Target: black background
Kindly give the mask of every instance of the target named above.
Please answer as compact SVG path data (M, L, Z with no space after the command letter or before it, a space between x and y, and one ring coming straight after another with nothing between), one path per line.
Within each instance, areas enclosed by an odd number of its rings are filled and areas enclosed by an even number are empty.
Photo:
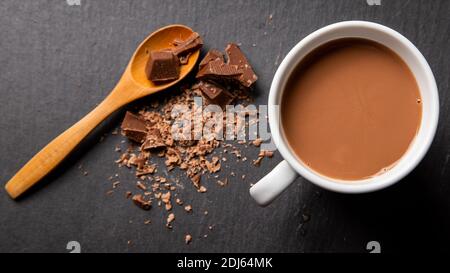
M393 1L381 0L381 6L369 6L365 0L281 1L208 1L81 0L81 6L69 6L65 0L1 0L0 5L0 180L4 183L44 145L87 113L105 97L118 80L132 53L143 38L159 27L174 23L186 24L203 35L207 48L223 49L228 41L240 42L260 78L256 92L256 104L266 104L270 84L278 64L292 47L309 33L328 24L344 20L359 19L381 23L402 33L416 45L429 62L437 81L440 97L440 123L435 140L424 160L410 175L391 188L375 193L359 195L343 195L323 190L300 178L283 195L267 208L259 208L248 195L249 185L262 177L282 159L277 152L272 160L264 160L260 168L230 160L226 166L237 174L225 188L220 188L211 180L206 194L196 193L188 183L180 195L195 208L193 215L187 215L177 208L174 230L164 229L165 215L157 208L147 212L138 209L122 195L127 188L134 189L135 179L128 169L118 169L114 162L118 155L113 148L124 139L110 134L119 124L124 112L118 112L99 127L66 162L28 194L16 201L10 200L2 186L0 190L0 252L66 252L67 241L79 241L83 252L364 252L368 241L379 241L383 252L412 252L449 251L450 237L450 188L449 65L449 1ZM110 197L104 194L112 188L108 176L119 173L122 184ZM253 148L244 152L250 160L255 158L259 150ZM184 236L187 232L195 237L191 245L184 245ZM143 104L153 101L151 97L138 102ZM142 223L147 219L153 220L149 226ZM246 173L245 181L237 178ZM208 225L214 225L213 231L208 230Z

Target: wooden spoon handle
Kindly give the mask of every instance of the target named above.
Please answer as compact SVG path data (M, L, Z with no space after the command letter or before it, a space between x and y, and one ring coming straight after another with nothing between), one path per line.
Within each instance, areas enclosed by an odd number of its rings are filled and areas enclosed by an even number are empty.
M12 198L16 198L40 180L58 165L84 138L101 122L113 112L119 108L125 103L117 96L118 92L113 91L104 101L82 119L57 137L40 151L14 175L6 185L5 189Z

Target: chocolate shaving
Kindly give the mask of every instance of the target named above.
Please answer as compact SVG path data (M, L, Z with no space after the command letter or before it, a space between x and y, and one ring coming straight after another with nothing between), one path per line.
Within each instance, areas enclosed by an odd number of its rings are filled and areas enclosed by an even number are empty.
M140 177L141 176L149 174L151 174L155 173L156 169L156 165L154 164L150 165L145 165L141 170L137 170L136 172L136 176Z
M207 168L210 173L214 173L219 171L221 167L221 165L218 157L214 156L211 161L207 161L206 159L205 163Z
M175 220L175 216L174 213L170 213L167 218L166 223L166 227L170 229L172 228L172 225L171 225L174 220Z
M190 234L186 234L185 237L185 243L188 244L192 241L192 236Z
M144 200L142 195L140 194L136 195L135 194L132 198L132 202L133 200L134 204L141 208L145 210L150 210L151 206L151 202L150 200L148 201Z
M190 212L192 212L192 206L190 205L186 205L184 208L185 211L189 213Z
M207 192L207 188L203 186L199 186L201 187L198 189L198 192L202 193Z
M265 150L261 150L259 154L258 153L258 157L257 159L253 161L253 163L255 166L259 166L263 158L266 157L270 158L273 157L274 152L272 151Z
M201 187L200 186L201 175L202 174L199 173L195 174L192 178L191 176L191 180L194 185L197 189Z
M155 128L150 128L146 136L145 140L142 146L142 149L145 150L154 149L158 148L165 147L165 144L163 140L160 132L159 129Z

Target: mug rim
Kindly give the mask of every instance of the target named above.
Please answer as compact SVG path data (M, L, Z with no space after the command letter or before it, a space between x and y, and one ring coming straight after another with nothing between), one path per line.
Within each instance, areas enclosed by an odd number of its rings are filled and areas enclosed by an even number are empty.
M292 48L281 63L276 72L271 85L268 102L268 115L272 138L274 143L282 156L297 173L309 181L321 187L332 191L344 193L360 193L376 191L387 187L399 181L412 171L424 157L430 147L436 133L439 115L439 106L438 91L435 79L428 63L418 49L405 37L396 31L380 24L366 21L344 21L325 26L313 32L305 37ZM316 39L330 32L349 27L354 27L379 31L393 38L403 45L407 47L418 61L425 75L426 81L431 84L430 97L431 102L429 126L425 137L420 144L419 152L413 155L413 159L406 164L399 167L397 163L391 169L380 175L365 179L355 180L344 180L336 179L320 174L303 164L299 158L293 153L286 139L282 136L280 118L280 108L279 104L285 81L289 78L292 71L295 67L310 51L300 58L296 56L303 48ZM422 126L423 118L418 132L411 145L418 145L416 142L418 134L426 128ZM411 146L399 160L400 161L407 154ZM311 50L315 49L322 44L318 44L313 46ZM422 91L420 96L424 97Z

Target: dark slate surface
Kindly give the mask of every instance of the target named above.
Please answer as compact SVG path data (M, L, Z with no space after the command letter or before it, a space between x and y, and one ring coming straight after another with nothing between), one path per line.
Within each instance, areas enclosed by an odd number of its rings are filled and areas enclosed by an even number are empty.
M258 180L282 159L277 153L272 160L265 160L259 169L247 164L228 163L238 176L247 174L246 181L231 177L229 186L221 189L211 184L206 194L200 195L188 187L182 192L185 200L191 200L195 210L191 217L178 210L175 227L171 232L163 227L164 215L157 209L150 212L141 211L123 197L124 188L108 197L104 194L112 187L107 178L118 171L123 184L132 185L133 177L127 170L119 170L112 161L118 157L113 147L123 139L109 134L118 125L123 112L114 115L95 131L66 162L29 194L17 201L10 200L2 186L0 190L0 252L66 252L67 241L80 241L83 252L364 252L368 241L378 240L384 252L448 251L450 242L450 169L449 56L449 1L381 1L381 6L369 6L365 0L291 1L141 1L81 0L81 6L69 6L65 0L1 0L0 5L0 135L0 180L4 183L45 144L84 115L104 98L116 83L136 46L147 34L164 25L178 23L189 25L203 35L208 47L223 48L228 41L240 42L259 75L256 104L265 104L270 84L278 64L293 45L312 31L331 23L351 19L361 19L382 23L401 32L421 50L433 69L440 92L440 123L435 140L429 152L418 168L400 183L382 192L360 195L344 195L325 191L300 178L289 190L267 208L260 208L251 200L248 192L249 184ZM182 242L186 231L194 235L194 242L187 246ZM258 150L245 151L249 158L255 158ZM142 224L147 217L154 222L150 225ZM109 135L99 144L99 139L104 133ZM211 224L216 226L211 233L207 228ZM311 217L305 223L304 214ZM205 209L210 213L206 216L202 215ZM90 172L84 177L83 170Z

